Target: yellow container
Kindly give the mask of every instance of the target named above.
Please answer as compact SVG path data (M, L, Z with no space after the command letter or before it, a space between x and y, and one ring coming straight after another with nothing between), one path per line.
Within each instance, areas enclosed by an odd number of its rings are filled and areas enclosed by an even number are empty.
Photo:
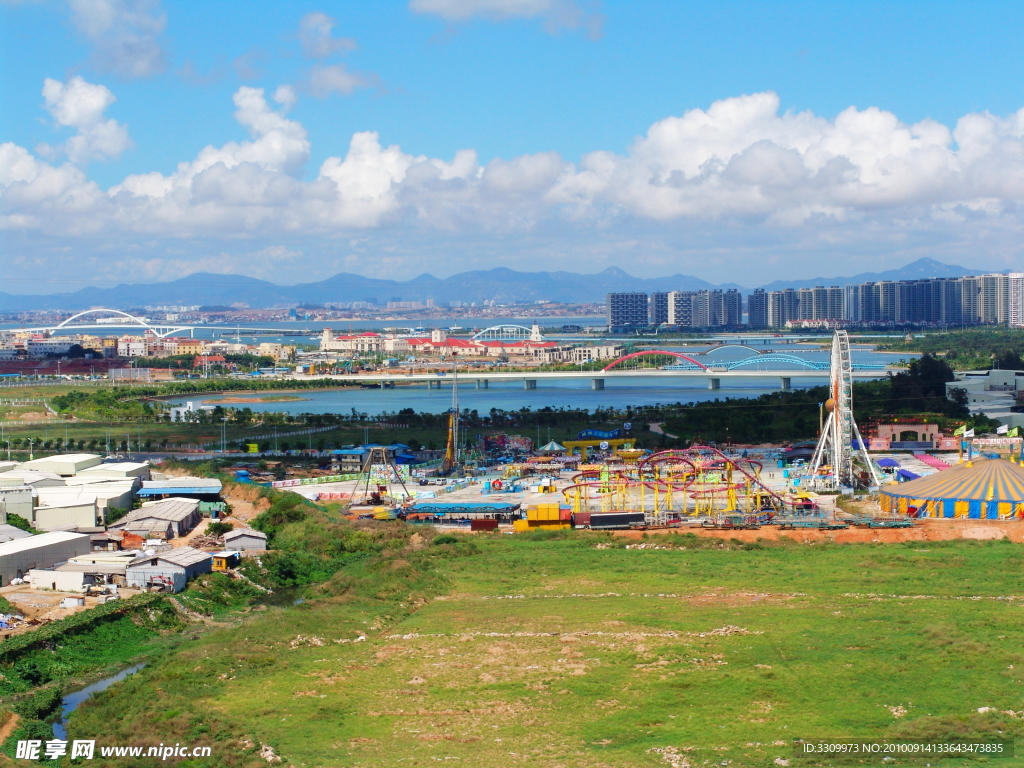
M540 520L538 521L526 521L530 530L561 530L568 529L572 526L567 522L556 520Z
M513 521L513 531L518 532L525 532L530 530L530 520L519 519Z

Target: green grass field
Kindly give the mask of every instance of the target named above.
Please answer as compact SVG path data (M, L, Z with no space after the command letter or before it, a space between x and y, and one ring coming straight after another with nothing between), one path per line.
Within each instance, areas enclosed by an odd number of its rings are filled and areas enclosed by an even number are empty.
M599 534L575 534L565 538L475 536L476 554L429 559L422 552L400 551L331 579L322 598L253 614L241 626L206 635L87 705L72 720L72 737L114 740L144 733L164 742L206 739L214 745L214 762L188 765L267 765L254 752L264 742L294 766L397 766L449 762L471 766L594 766L773 765L776 758L792 759L791 740L804 737L879 737L1020 736L1024 731L1024 651L1020 640L1024 612L1024 549L1007 543L956 542L903 545L780 545L761 548L685 537L650 539L671 549L628 549ZM931 765L957 765L964 761L931 761ZM1024 765L1024 757L996 764Z

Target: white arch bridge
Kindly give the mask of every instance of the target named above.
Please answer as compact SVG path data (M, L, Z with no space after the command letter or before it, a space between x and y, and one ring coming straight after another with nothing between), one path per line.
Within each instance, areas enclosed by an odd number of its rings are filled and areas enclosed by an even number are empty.
M477 341L521 341L526 340L543 341L539 326L535 325L531 329L521 325L509 324L504 324L487 328L476 333L472 338Z
M25 332L52 334L63 331L74 332L92 330L121 330L126 329L148 331L161 338L187 332L191 337L194 333L194 327L190 326L156 325L151 323L147 320L116 309L96 308L78 313L56 325L47 327L17 329ZM93 315L110 315L123 317L122 322L84 323L74 322L82 318Z

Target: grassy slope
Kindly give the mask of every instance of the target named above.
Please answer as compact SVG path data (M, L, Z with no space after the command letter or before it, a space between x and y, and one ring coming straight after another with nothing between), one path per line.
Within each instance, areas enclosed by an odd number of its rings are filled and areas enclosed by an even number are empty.
M1024 655L1018 641L1022 603L992 598L1024 594L1021 549L1009 544L960 542L899 546L781 546L764 549L717 548L682 538L675 550L594 549L598 535L562 539L476 538L482 554L455 559L424 559L422 553L398 554L344 576L356 585L345 594L254 617L239 629L214 633L116 688L72 719L72 733L125 739L145 732L164 742L216 735L214 765L257 765L258 757L237 744L244 737L272 744L291 764L387 766L460 758L463 765L666 766L656 748L678 747L696 764L732 760L734 765L767 765L788 751L772 743L802 736L881 736L1014 730L1019 720L973 712L981 705L1020 711ZM418 597L440 590L448 594L409 614ZM708 634L727 625L742 627L750 634ZM342 643L365 631L369 641ZM899 706L908 713L897 719L888 708Z

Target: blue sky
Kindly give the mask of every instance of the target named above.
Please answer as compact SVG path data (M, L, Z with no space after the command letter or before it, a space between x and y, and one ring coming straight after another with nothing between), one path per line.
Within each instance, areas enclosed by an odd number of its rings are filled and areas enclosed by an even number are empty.
M614 265L644 276L678 273L751 285L780 278L892 268L923 256L998 271L1020 267L1024 108L1024 5L1018 3L712 2L576 2L572 0L421 0L369 3L176 2L152 0L0 1L0 193L1 259L10 292L41 292L128 280L163 280L198 270L238 272L283 282L315 281L341 270L391 278L498 266L592 272Z

